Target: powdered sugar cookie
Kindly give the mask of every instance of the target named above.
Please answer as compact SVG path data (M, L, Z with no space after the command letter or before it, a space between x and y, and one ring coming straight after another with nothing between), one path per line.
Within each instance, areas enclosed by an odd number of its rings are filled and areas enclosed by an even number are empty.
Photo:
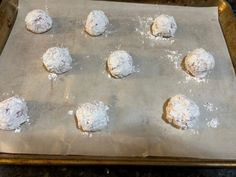
M110 54L107 61L107 65L109 72L113 77L118 78L122 78L129 75L130 74L134 71L133 60L131 56L125 51L121 50L117 50Z
M109 24L109 21L107 17L103 11L99 10L94 10L90 12L87 18L85 27L85 31L92 36L98 36L105 32L106 29L108 24Z
M171 16L163 14L154 19L154 20L151 26L151 31L152 35L156 36L167 37L173 37L177 29L177 25L173 16Z
M184 129L191 128L194 124L194 123L199 116L200 114L199 108L196 103L185 96L183 95L177 95L173 97L168 101L166 109L166 120L174 126L178 128Z
M205 77L209 71L213 69L215 65L215 61L213 56L208 52L202 48L198 48L190 52L185 58L184 62L184 66L187 71L188 72L192 75L196 77L201 78Z
M28 117L29 119L28 113L28 109L26 103L22 98L15 96L0 102L0 129L7 130L13 130L19 128L21 124L22 124L27 121Z
M72 59L67 48L51 47L53 48L50 48L44 53L42 57L43 63L47 70L50 72L58 74L61 74L70 70L71 69L72 69L71 65L72 61Z
M45 11L38 9L34 10L33 10L28 13L25 19L26 27L28 30L34 33L43 33L47 31L52 28L52 23L53 23L51 18Z
M103 103L104 102L99 101L95 101L92 103L86 103L79 106L76 112L77 121L78 123L78 127L82 130L88 132L98 131L103 129L104 128L108 125L109 118L107 114L107 110L110 108Z

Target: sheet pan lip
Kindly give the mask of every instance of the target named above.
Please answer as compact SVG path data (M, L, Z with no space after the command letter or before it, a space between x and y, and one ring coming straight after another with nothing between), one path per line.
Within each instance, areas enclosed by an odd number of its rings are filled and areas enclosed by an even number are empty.
M0 164L4 164L27 165L83 165L135 165L140 166L138 165L155 166L184 166L219 167L236 167L236 160L222 159L205 159L197 158L175 157L150 157L116 157L92 156L70 155L53 155L19 154L10 154L4 153L0 155Z
M135 4L158 5L165 5L178 6L195 7L217 7L219 5L219 1L225 1L226 3L226 0L213 0L207 5L202 6L203 3L206 3L206 1L202 2L204 1L199 2L194 0L190 1L185 1L187 2L179 1L178 3L178 0L176 1L172 0L165 2L158 2L158 0L141 0L137 1L133 0L91 0L94 1L107 2L111 2L115 3L117 2L127 4L127 5L130 4L137 3ZM189 2L193 2L194 3L189 3ZM173 1L175 2L172 2Z
M192 166L215 167L236 167L236 159L231 160L229 159L204 159L196 158L174 157L133 157L115 157L93 156L69 155L58 155L26 154L18 154L0 153L0 164L8 164L27 165L25 164L34 165L92 165L146 165L169 166ZM219 16L223 14L220 8L223 4L226 8L230 9L230 7L226 0L216 0L217 3L218 1ZM225 33L222 25L221 26L225 37ZM221 25L220 17L219 22ZM226 42L227 44L227 39ZM230 53L230 48L229 51Z
M19 0L2 0L0 3L0 14L1 18L4 14L1 13L3 13L7 14L5 18L0 19L0 21L3 25L0 26L0 32L5 28L9 30L7 32L3 34L2 32L0 35L0 56L7 42L13 27L15 23L16 18L18 13L18 8Z

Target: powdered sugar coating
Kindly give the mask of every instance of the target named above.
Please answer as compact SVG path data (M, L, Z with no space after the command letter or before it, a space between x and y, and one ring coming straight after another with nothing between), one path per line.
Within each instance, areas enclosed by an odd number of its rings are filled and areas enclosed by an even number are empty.
M215 65L215 61L213 56L208 52L202 48L198 48L192 51L186 56L185 61L185 69L191 74L196 77L201 78L205 77L209 71L213 69Z
M87 18L85 27L85 31L92 36L96 36L100 35L105 32L106 29L108 24L109 24L109 21L107 17L103 11L99 10L94 10L90 12Z
M130 54L125 51L121 50L117 50L110 54L109 58L108 56L107 64L109 71L112 76L116 78L122 78L129 75L130 74L134 71L133 60Z
M25 19L26 27L29 31L36 33L43 33L51 29L52 25L53 22L51 18L45 11L38 9L34 10L33 10L28 13Z
M15 96L13 97L11 97L1 102L0 103L0 129L5 130L13 130L19 128L21 124L22 124L27 121L28 117L29 119L28 113L28 109L26 103L22 98Z
M110 108L103 103L104 102L99 101L95 101L92 103L86 103L79 106L76 112L76 115L78 123L78 127L82 130L88 132L98 131L101 130L107 126L109 121L109 118L107 114L107 110Z
M167 37L174 37L174 35L177 29L177 25L173 16L170 16L168 15L163 14L154 19L154 20L151 26L151 31L152 35L156 36Z
M194 121L199 117L200 113L199 108L196 103L185 96L183 95L177 95L169 99L166 109L166 120L174 126L178 128L185 129L190 128L194 125Z
M48 71L53 73L60 74L61 74L70 70L71 69L72 69L71 65L72 61L72 59L69 53L69 50L66 48L53 47L51 48L50 48L44 53L42 57L44 66L45 66Z
M207 126L213 128L217 128L219 124L219 123L217 118L215 118L211 119L208 123L207 121Z

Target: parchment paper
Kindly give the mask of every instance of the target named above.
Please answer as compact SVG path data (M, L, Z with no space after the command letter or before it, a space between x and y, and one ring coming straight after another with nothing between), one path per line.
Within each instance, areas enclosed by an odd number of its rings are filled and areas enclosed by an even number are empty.
M11 153L56 154L119 156L167 156L227 159L236 159L236 111L235 76L231 62L218 20L217 7L201 8L135 4L82 0L20 0L18 17L0 59L0 87L1 101L12 95L19 95L27 101L29 109L30 122L23 125L19 134L12 131L0 131L0 152ZM199 105L201 113L200 119L194 129L184 131L176 129L162 119L163 105L168 98L177 94L184 94L193 100ZM109 114L110 120L108 128L102 131L87 135L83 133L77 128L75 116L67 114L69 110L76 110L77 105L99 99L110 106ZM186 80L186 74L180 67L175 68L175 64L171 59L178 54L177 65L180 65L182 59L188 52L199 47L203 47L214 55L216 63L215 69L210 73L205 81L199 83L194 80ZM57 80L53 82L53 88L48 78L48 73L42 65L41 57L48 47L61 46L68 48L73 58L73 69L69 72L58 76ZM175 38L155 42L147 37L143 22L150 17L154 17L162 13L175 16L178 27ZM110 52L119 49L127 50L133 57L137 72L122 80L109 78L105 70L105 62ZM26 30L24 20L27 13L34 9L42 9L48 11L54 22L52 29L45 34L34 34ZM94 9L100 9L105 11L110 21L110 25L106 34L98 37L91 37L83 32L83 26L89 12ZM208 122L213 118L217 119L219 124L217 128L208 127ZM212 103L212 109L205 107L206 103Z

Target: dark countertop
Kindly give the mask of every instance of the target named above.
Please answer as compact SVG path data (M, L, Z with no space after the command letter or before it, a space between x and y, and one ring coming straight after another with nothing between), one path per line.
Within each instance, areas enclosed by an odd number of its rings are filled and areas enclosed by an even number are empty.
M175 167L155 167L145 166L147 167L141 166L110 166L0 166L0 177L93 177L97 176L102 177L119 177L117 176L126 177L183 177L181 176L188 177L236 177L236 169L210 168L212 169L206 168L193 168L179 167L181 168Z

